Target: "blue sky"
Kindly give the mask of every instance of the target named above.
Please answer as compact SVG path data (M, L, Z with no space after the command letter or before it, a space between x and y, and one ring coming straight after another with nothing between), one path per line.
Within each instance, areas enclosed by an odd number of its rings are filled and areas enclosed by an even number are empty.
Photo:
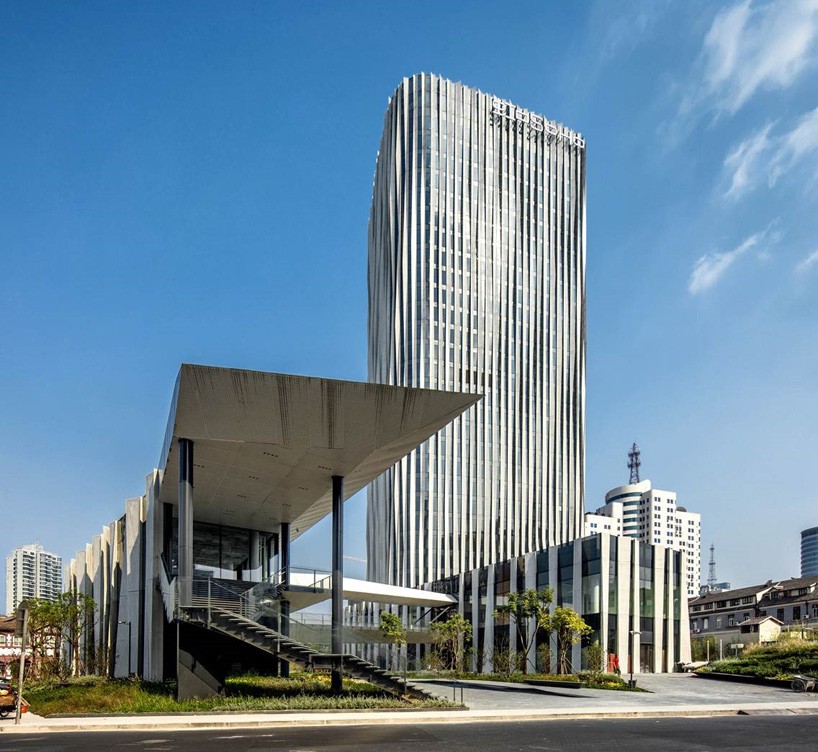
M503 3L416 3L27 2L0 7L0 413L0 553L36 539L66 559L123 510L123 501L144 492L144 477L158 459L174 379L181 361L364 380L366 337L366 229L375 159L387 98L405 75L428 70L492 93L579 130L587 138L588 252L587 506L597 506L608 488L627 481L626 451L634 440L643 448L643 474L703 515L704 546L717 545L718 577L738 585L799 574L799 530L818 524L815 450L818 428L818 0L785 2ZM364 494L349 502L346 543L351 573L362 573ZM325 564L329 532L323 524L297 542L293 563Z

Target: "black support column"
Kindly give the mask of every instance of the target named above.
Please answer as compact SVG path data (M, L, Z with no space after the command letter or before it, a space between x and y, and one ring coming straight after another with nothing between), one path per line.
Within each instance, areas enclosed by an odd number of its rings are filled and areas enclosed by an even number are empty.
M332 692L342 692L342 675L340 661L340 656L343 651L343 487L344 479L340 476L332 476L332 577L331 652L338 657L338 661L332 671Z
M179 458L178 519L177 559L179 588L178 593L180 605L185 606L190 604L192 596L193 556L193 500L194 496L193 463L194 452L192 439L178 439Z
M290 523L282 522L280 526L280 538L279 542L281 579L284 590L288 589L290 585ZM290 632L290 602L283 598L280 604L280 632L285 636L289 636ZM280 676L284 678L289 678L289 662L281 660L280 665Z

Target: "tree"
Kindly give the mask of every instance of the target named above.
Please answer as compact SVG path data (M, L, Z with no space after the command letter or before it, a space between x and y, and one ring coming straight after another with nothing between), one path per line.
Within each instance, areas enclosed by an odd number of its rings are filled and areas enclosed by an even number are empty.
M587 662L587 670L590 675L595 676L601 673L604 668L604 652L598 640L594 640L592 644L587 647L584 651Z
M495 618L507 617L515 623L523 658L522 663L523 673L528 674L529 658L529 651L540 629L545 630L550 640L551 629L549 608L553 601L553 592L549 587L538 592L534 589L528 589L521 593L510 593L505 604L497 607L493 614ZM534 628L529 631L529 622L534 619Z
M93 623L93 617L96 606L94 600L89 596L73 590L59 595L55 601L36 598L27 600L29 611L29 641L31 652L30 673L34 676L67 672L76 675L83 673L86 667L80 648L82 639ZM68 646L68 663L62 659L64 645Z
M27 670L32 678L37 678L58 672L54 669L59 666L59 653L61 645L61 631L57 604L49 600L38 598L26 599L26 605L28 609L28 646L30 653L27 659Z
M454 613L446 621L438 621L431 624L433 646L444 667L451 670L463 670L464 642L471 640L472 626L460 613Z
M707 661L715 658L718 654L716 638L712 636L703 636L697 638L691 639L691 657L693 661Z
M388 611L381 611L379 629L382 634L390 644L401 646L407 642L407 631L399 615Z
M94 616L97 606L92 597L73 589L62 594L59 599L59 612L62 629L62 636L70 648L69 664L68 669L71 674L76 676L85 672L87 668L87 662L82 650L83 638L93 630ZM90 646L92 660L94 659L93 646Z
M592 629L572 607L557 606L551 617L551 625L557 636L558 666L557 670L559 674L570 673L570 665L569 655L572 645L576 644L583 636L591 633Z
M407 631L401 619L397 614L383 610L380 614L380 630L384 637L392 644L402 644L406 643Z

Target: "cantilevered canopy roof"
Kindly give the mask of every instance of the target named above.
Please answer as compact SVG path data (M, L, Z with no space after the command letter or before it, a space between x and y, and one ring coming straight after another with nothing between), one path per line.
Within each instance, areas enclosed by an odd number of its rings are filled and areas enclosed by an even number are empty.
M178 438L194 441L194 493L193 514L195 520L274 532L282 521L291 523L291 538L295 538L331 511L331 476L343 475L346 500L480 399L478 395L184 364L178 375L159 468L164 472L159 500L176 505L178 498Z
M419 589L390 585L352 578L342 577L342 590L344 599L374 603L418 606L430 608L452 606L458 603L457 599L452 595ZM332 590L332 576L321 573L291 572L290 583L284 590L292 612L298 611L302 609L330 599Z

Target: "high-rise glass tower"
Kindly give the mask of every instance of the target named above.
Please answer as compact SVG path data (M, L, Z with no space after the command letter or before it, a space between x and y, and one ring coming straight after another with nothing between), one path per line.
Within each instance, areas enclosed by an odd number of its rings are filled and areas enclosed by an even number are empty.
M367 528L369 577L412 587L581 536L584 505L585 313L585 142L578 133L498 98L433 75L421 74L403 80L389 100L376 167L368 239L368 373L373 382L483 393L485 398L369 487Z
M818 574L818 527L815 527L806 529L801 532L801 576L805 577Z

